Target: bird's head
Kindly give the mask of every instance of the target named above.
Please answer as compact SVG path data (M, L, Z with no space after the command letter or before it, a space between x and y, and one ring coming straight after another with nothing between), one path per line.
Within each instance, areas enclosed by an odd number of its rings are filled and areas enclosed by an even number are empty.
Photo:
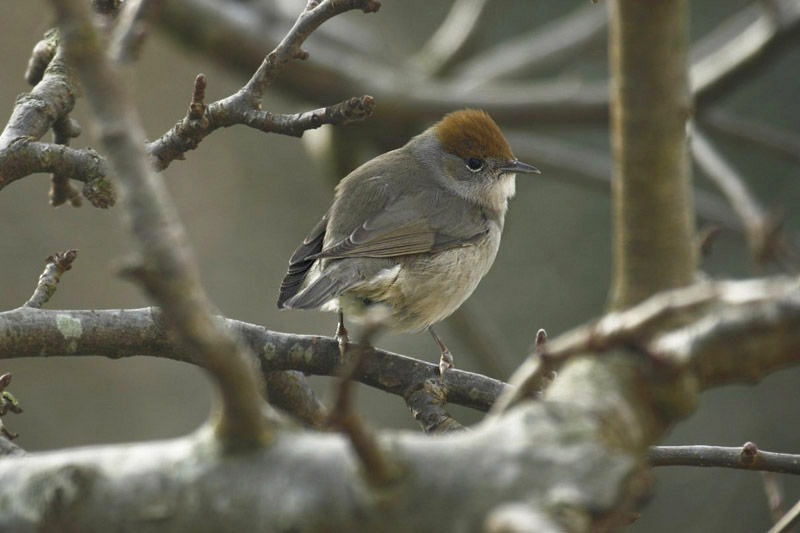
M472 109L464 109L447 114L426 133L433 136L437 142L432 149L438 157L436 163L442 172L439 177L447 188L472 201L504 212L508 201L515 193L515 174L520 173L540 173L539 169L515 159L509 145L495 121L484 111Z

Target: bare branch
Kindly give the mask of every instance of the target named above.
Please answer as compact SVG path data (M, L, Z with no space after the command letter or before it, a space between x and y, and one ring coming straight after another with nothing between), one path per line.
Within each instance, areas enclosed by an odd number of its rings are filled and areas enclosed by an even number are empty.
M467 86L476 87L494 80L532 72L565 63L569 59L605 38L607 25L607 16L603 7L590 5L580 7L559 19L547 22L528 33L514 38L478 53L454 69L454 76L461 79Z
M408 60L411 66L420 70L425 74L432 77L438 75L449 67L474 33L482 14L488 4L488 0L455 0L442 23L425 44Z
M163 4L163 0L126 0L117 18L117 26L113 33L110 44L110 55L115 61L124 63L129 62L137 58L145 37L149 21L153 19Z
M694 222L693 192L685 141L687 121L691 112L691 100L687 78L688 18L685 0L646 4L633 0L619 0L610 4L609 57L611 76L615 80L611 88L611 133L614 164L612 186L613 222L613 276L609 307L619 309L639 303L656 292L689 285L694 279L697 263L693 244Z
M24 307L37 308L41 308L52 296L55 292L59 281L62 274L72 268L72 263L76 259L78 252L75 248L62 253L57 253L53 256L49 256L46 260L46 266L44 271L39 278L37 286L32 296L24 305Z
M365 363L372 353L371 342L381 328L380 322L371 322L366 325L360 342L352 352L347 353L350 357L342 373L337 387L335 400L329 415L328 422L331 427L341 430L348 439L356 455L360 460L365 471L365 476L371 485L376 486L385 485L396 479L401 472L399 465L393 460L389 453L378 440L375 433L359 415L353 402L353 380L364 371Z
M327 410L308 383L303 373L291 370L283 371L269 371L262 369L266 386L267 397L270 404L288 413L310 427L322 429L325 425L328 415Z
M800 521L800 501L798 501L771 529L766 533L789 533Z
M163 184L150 168L144 150L144 137L142 129L119 80L109 65L91 22L85 5L80 0L54 0L63 44L82 80L84 89L96 115L101 137L126 192L126 206L134 235L140 242L143 252L142 284L164 308L167 317L189 352L206 366L215 380L221 393L222 415L216 422L217 433L225 448L251 448L259 445L270 437L271 430L263 411L266 405L262 399L260 382L252 367L252 358L211 316L209 302L199 282L199 276L182 228Z
M529 356L526 360L514 373L509 382L510 387L497 399L490 412L490 416L498 416L521 401L533 397L540 397L546 387L554 378L556 367L552 358L547 353L547 335L545 329L539 329L536 336L534 353Z
M79 356L101 356L116 358L146 355L199 364L168 332L162 310L155 308L115 310L70 311L21 308L0 313L0 332L15 330L16 335L0 335L0 359L24 357ZM274 371L293 370L315 375L337 376L341 371L337 341L332 338L274 332L260 326L230 319L222 319L221 323L248 346L258 359L259 365L266 378ZM363 372L355 377L359 382L391 394L403 396L411 389L428 380L438 380L438 367L434 364L375 348ZM488 409L506 385L499 380L452 368L448 373L447 402L484 411Z
M446 389L439 384L438 380L426 380L417 387L410 390L404 397L407 405L415 418L426 434L442 435L468 429L455 420L443 407L447 402Z
M752 443L747 443L742 447L694 446L656 446L649 449L648 460L652 466L679 466L718 467L793 474L800 475L800 455L771 452L760 450Z
M794 132L761 122L732 115L720 110L710 110L699 115L698 121L712 131L748 146L752 146L793 162L800 163L800 136Z
M742 221L749 246L754 259L759 263L763 263L774 257L781 245L780 221L766 212L748 188L745 180L722 156L707 137L695 126L690 133L690 142L692 153L696 162L710 180L726 197Z
M776 472L767 472L761 471L761 477L769 509L775 523L779 522L781 518L785 515L784 500L783 493L779 484ZM798 456L798 463L800 463L800 456Z
M800 0L772 0L769 8L763 3L752 4L730 18L695 45L692 54L692 66L690 70L691 87L698 105L702 107L712 101L717 100L737 87L757 69L765 68L769 63L767 59L786 47L800 29Z
M532 160L544 168L553 167L567 171L568 174L544 172L542 179L556 178L560 181L568 180L580 186L592 188L605 194L609 194L611 185L611 160L607 153L556 139L552 136L540 135L516 130L506 131L506 136L512 146L520 146L519 154L523 160ZM720 225L726 229L741 232L742 226L740 221L724 200L713 194L698 189L694 191L697 216L702 219Z

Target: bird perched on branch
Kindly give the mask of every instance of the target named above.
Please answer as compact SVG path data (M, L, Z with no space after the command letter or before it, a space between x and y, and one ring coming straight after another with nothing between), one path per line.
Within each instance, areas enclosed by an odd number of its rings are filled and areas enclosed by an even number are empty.
M429 330L440 350L440 383L446 370L454 365L452 355L431 327L454 312L467 299L490 268L498 251L508 200L514 195L516 173L540 173L536 168L517 160L495 121L481 110L466 109L447 114L443 119L401 147L370 160L341 180L330 208L291 257L288 271L282 282L278 302L279 308L339 311L337 335L342 352L348 340L342 316L363 317L372 306L383 306L386 326L398 332Z

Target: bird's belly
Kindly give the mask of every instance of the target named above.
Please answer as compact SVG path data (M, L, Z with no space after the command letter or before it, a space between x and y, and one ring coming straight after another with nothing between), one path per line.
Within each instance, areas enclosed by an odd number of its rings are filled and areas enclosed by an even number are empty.
M387 325L396 331L418 331L438 322L449 316L470 296L493 263L499 243L499 231L489 233L486 239L472 246L443 251L435 254L428 254L398 258L396 270L388 268L381 283L369 284L347 292L339 297L339 303L346 314L357 317L365 312L365 301L384 304L388 309Z

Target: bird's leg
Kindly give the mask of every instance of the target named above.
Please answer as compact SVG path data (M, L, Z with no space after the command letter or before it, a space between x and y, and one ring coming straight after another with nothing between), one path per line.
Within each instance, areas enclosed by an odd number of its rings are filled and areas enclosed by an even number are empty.
M444 375L446 370L454 367L454 359L451 353L432 328L428 326L428 330L436 343L440 349L441 353L439 365L440 375L440 384L443 384Z
M335 337L337 341L339 347L340 357L340 364L344 364L344 358L347 346L349 342L349 338L347 330L344 325L344 320L343 313L340 309L338 312L338 322Z

